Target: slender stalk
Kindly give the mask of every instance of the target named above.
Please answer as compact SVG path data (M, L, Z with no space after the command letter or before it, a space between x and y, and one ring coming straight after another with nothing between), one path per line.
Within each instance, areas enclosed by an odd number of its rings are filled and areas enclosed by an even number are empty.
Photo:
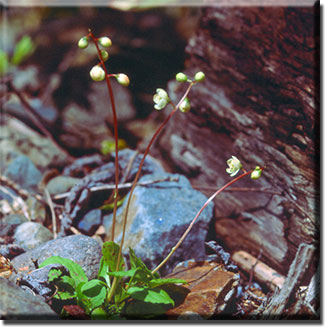
M183 96L179 102L176 106L171 102L173 109L166 119L164 121L158 128L151 139L146 149L142 158L137 172L133 182L132 185L128 199L124 215L123 229L121 242L120 245L120 252L118 256L118 259L117 266L119 265L120 257L121 254L124 241L127 222L128 214L129 209L133 193L139 179L145 159L153 143L159 134L168 122L178 109L181 104L184 100L186 98L195 82L191 82Z
M153 143L156 139L159 134L171 118L179 108L182 103L189 93L192 87L196 82L192 81L189 85L186 91L176 106L171 100L170 104L172 105L173 109L166 119L164 121L158 128L151 139L148 145L140 162L139 167L133 182L132 181L132 186L130 192L125 210L124 217L122 234L122 238L120 244L120 248L119 252L116 266L116 270L118 270L124 242L127 222L129 208L134 190L138 182L142 169L144 162L151 147ZM117 283L117 278L114 278L111 288L110 292L107 298L107 301L110 302L115 292L116 287Z
M244 177L252 173L254 171L252 170L245 172L236 178L232 180L226 184L218 190L206 201L202 207L197 213L185 232L174 247L172 248L170 252L167 256L152 272L152 274L153 274L159 270L169 259L179 247L182 243L183 241L189 233L198 217L206 207L217 195L228 187Z
M118 128L116 108L114 98L113 92L110 80L110 76L107 71L101 52L97 39L89 28L89 35L92 39L96 47L99 59L102 67L105 73L105 78L107 86L111 104L113 115L114 136L115 138L115 184L114 197L113 220L112 225L111 240L114 241L116 218L118 198L119 172L118 148Z

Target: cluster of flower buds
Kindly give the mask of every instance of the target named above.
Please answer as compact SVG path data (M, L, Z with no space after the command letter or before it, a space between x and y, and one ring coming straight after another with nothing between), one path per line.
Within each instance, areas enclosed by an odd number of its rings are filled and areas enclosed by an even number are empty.
M197 72L194 77L194 80L189 79L187 75L181 72L177 73L176 78L177 81L180 82L201 82L205 80L205 75L204 73L200 71L201 72Z
M98 65L96 65L91 69L90 74L91 78L95 81L102 81L106 78L106 74L102 67L100 62ZM112 74L108 76L115 77L118 83L124 86L128 86L130 83L130 81L127 75L122 73L118 73L120 74ZM99 45L106 48L111 47L112 43L111 39L110 38L105 36L105 37L96 38ZM78 42L78 47L82 49L84 49L88 47L91 36L89 35L90 36L85 36L81 38ZM100 49L100 55L101 59L100 60L104 62L108 60L109 58L109 52L104 49Z

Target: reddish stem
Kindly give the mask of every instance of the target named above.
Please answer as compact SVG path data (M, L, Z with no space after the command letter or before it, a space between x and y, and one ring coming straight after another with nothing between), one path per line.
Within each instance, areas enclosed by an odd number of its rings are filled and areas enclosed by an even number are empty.
M119 173L118 147L118 129L116 109L113 92L108 72L107 71L98 43L98 37L97 39L89 28L89 35L92 39L96 47L99 59L102 67L105 72L105 78L109 94L113 115L114 136L115 138L115 184L114 199L113 218L112 227L111 240L114 241L115 229L116 221L116 217L118 198Z
M144 162L151 147L153 143L159 134L171 118L179 108L179 107L184 100L186 98L192 87L196 82L191 82L183 96L179 102L176 106L171 102L170 102L173 107L173 109L166 119L164 121L158 128L151 139L146 149L142 158L137 172L133 182L132 185L125 210L124 217L122 236L122 237L120 245L120 250L118 256L117 265L116 270L119 266L120 258L125 237L126 228L129 208L134 190L136 186L141 173Z
M236 178L226 184L218 190L206 201L202 207L197 213L187 229L175 246L173 247L168 255L152 272L152 274L153 274L159 270L169 259L178 248L189 233L197 219L202 212L206 207L217 195L228 187L244 177L252 173L254 171L252 170L245 172Z

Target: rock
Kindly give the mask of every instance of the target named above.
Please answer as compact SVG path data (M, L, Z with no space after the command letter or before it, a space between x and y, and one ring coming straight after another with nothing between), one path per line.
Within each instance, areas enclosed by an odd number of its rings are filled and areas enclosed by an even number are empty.
M89 279L95 278L98 275L99 263L101 256L101 246L95 239L82 235L73 235L60 238L47 242L34 249L27 252L16 257L12 260L12 264L16 271L18 272L9 278L15 281L17 278L21 278L30 272L36 269L37 264L40 265L43 261L52 256L58 256L70 259L79 264L84 270Z
M1 244L0 247L0 254L5 257L11 259L25 252L25 251L20 245L14 244Z
M38 184L41 180L42 176L41 172L37 169L33 162L25 155L15 154L12 160L4 171L4 175L19 184L22 188L36 191Z
M56 177L55 177L48 182L46 187L50 195L54 195L63 193L68 191L75 185L81 181L80 179L67 176L63 176L61 175Z
M99 209L94 209L87 213L79 223L78 226L78 230L85 234L89 236L91 236L95 233L98 228L102 223L102 211Z
M46 228L42 224L35 222L25 222L17 227L15 231L14 236L15 243L20 245L26 250L30 250L34 249L40 245L52 239L53 237L52 233Z
M68 161L67 157L50 139L39 134L19 120L6 115L4 118L4 125L0 125L0 147L2 159L3 160L10 158L13 153L18 154L23 154L30 158L36 167L42 171L43 170L49 167L59 166L62 167Z
M60 319L60 317L39 297L29 293L11 282L5 279L0 277L0 318L7 320L23 320Z
M149 268L155 268L167 255L183 234L196 214L207 200L205 196L192 188L187 178L181 175L175 175L167 173L162 174L146 175L141 178L139 182L162 180L167 178L171 180L156 183L145 186L136 186L130 207L124 245L124 253L128 253L128 247L132 247L137 256L141 258ZM163 274L167 274L178 261L194 258L202 261L205 257L205 250L204 245L209 223L212 217L213 211L213 205L211 202L200 215L189 234L169 261L160 271ZM122 207L118 210L117 215L115 240L120 242L123 223L123 215L127 202L127 198ZM108 233L111 229L112 215L104 218L103 223Z
M182 286L190 290L182 303L167 311L167 315L169 319L191 320L202 319L208 319L213 316L221 313L229 303L231 299L235 296L235 292L239 282L239 275L226 271L218 263L187 261L178 265L174 268L173 273L168 275L167 277L179 278L187 281L189 283Z
M48 275L50 270L55 268L64 270L65 268L63 266L57 265L47 265L47 266L37 269L34 270L30 272L21 278L19 282L21 287L26 287L30 289L35 293L39 295L44 297L45 299L49 298L54 290L48 280Z
M23 223L28 221L28 220L24 215L18 214L10 214L1 219L0 220L0 236L12 235L16 227Z
M106 184L114 184L115 178L115 167L114 160L96 168L86 176L70 190L69 195L66 199L64 211L62 215L61 228L59 235L61 236L65 234L66 229L72 225L77 225L86 213L92 208L100 207L110 195L112 189L104 189L100 191L91 190ZM119 159L118 159L120 170L120 180L122 180L130 161L133 159L131 169L125 181L132 181L137 172L141 160L143 156L142 154L137 154L133 151L129 149L124 149L119 152ZM147 156L142 167L142 175L153 173L165 173L162 167L154 158ZM92 164L96 165L98 159L93 157L85 160L87 162L74 162L70 167L69 165L70 170L65 170L66 173L72 174L72 171L78 170L77 164ZM80 175L83 173L78 171Z

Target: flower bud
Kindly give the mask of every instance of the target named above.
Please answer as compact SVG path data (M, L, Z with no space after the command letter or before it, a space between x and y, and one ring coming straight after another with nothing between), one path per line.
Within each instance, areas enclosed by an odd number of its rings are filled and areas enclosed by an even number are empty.
M201 72L197 72L194 77L195 81L200 82L204 81L205 78L205 74L204 73L200 71Z
M130 83L130 81L127 75L122 73L118 74L116 76L117 81L119 84L127 87Z
M191 108L191 105L189 99L186 97L180 105L179 108L180 111L184 113L189 112Z
M83 49L87 48L89 44L88 39L86 36L82 37L78 42L78 47L82 49Z
M104 62L108 60L109 56L109 53L105 50L102 49L101 51L101 55L102 59Z
M188 78L184 73L180 72L181 73L177 73L176 76L176 80L179 82L186 82Z
M255 180L259 178L260 178L260 177L262 173L262 169L258 166L257 165L255 169L251 174L251 179Z
M91 69L90 74L91 78L95 81L101 81L105 79L105 73L103 69L100 66L96 65Z
M231 158L227 160L227 165L230 167L226 169L226 171L229 175L230 173L230 176L234 176L239 172L242 167L242 165L238 158L234 156L231 157Z
M102 37L98 39L99 44L104 47L110 47L112 44L112 42L110 38L106 37Z

